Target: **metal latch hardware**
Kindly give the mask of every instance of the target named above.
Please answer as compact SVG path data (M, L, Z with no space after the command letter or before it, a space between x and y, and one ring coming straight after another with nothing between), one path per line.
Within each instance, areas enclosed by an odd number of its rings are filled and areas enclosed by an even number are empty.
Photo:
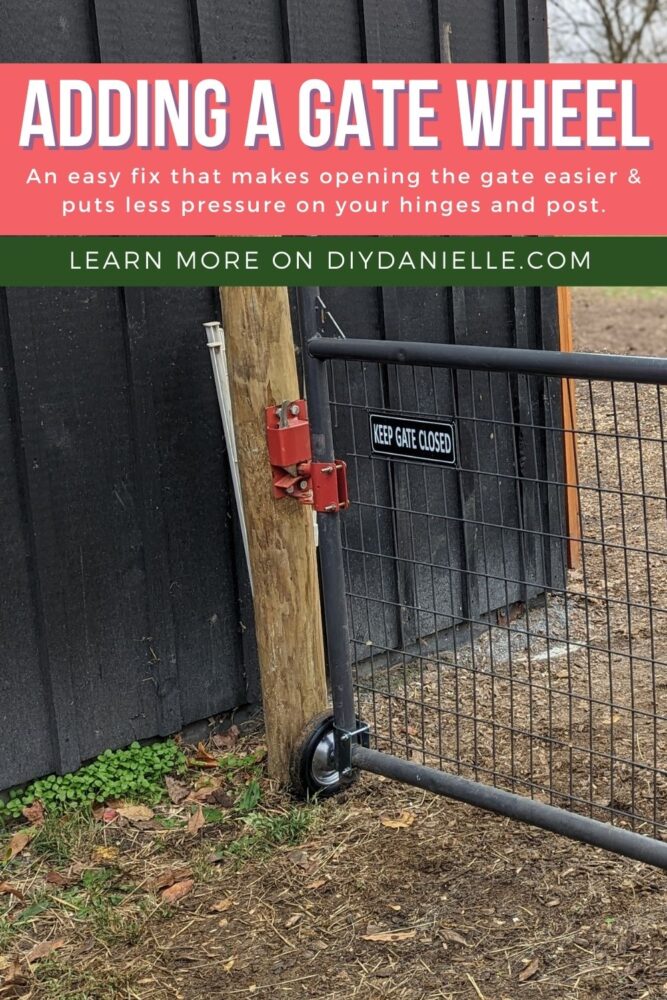
M272 471L273 494L276 499L290 497L302 504L313 506L317 512L332 513L349 508L346 466L344 462L336 460L329 462L312 462L312 456L307 405L304 400L296 400L265 408L268 452Z

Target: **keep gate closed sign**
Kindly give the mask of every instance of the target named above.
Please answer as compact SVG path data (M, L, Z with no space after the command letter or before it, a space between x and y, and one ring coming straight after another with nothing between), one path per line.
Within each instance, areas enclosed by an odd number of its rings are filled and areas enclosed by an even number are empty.
M450 422L425 420L384 414L373 413L369 415L372 453L386 457L442 464L448 466L455 466L457 462L457 454L455 426Z

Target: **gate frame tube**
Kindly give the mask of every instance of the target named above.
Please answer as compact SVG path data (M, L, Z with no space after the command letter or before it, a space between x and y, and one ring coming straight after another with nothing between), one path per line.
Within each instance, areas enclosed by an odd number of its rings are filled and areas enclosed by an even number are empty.
M342 774L349 774L352 767L367 771L495 813L623 856L667 870L667 842L524 796L369 748L358 743L350 651L343 555L339 514L319 514L318 519L323 591L338 763ZM314 458L318 461L333 461L333 440L326 360L344 360L530 374L563 378L583 378L667 385L667 359L567 353L534 350L355 339L336 340L317 334L307 339L306 378ZM313 289L300 289L299 300L301 314L305 321L304 332L309 331L308 316L315 317L316 300Z
M351 748L354 736L358 733L350 654L350 642L343 552L340 525L340 512L317 513L318 545L326 635L326 647L333 703L336 764L342 779L347 781L352 775ZM335 460L327 368L306 349L304 363L304 372L311 436L313 462L333 464ZM302 287L298 289L298 305L304 343L309 346L323 337L317 323L317 289Z

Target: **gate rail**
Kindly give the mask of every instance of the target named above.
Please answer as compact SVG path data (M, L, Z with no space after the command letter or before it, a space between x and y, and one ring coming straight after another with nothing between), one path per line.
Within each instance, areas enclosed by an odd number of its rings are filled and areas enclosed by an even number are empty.
M317 335L308 340L305 370L315 461L334 460L332 413L351 422L387 403L331 398L327 363L362 363L366 386L367 366L450 370L452 378L474 372L489 373L488 393L496 373L531 379L538 397L550 378L573 392L581 382L581 402L590 408L592 424L565 430L556 418L516 412L498 420L492 406L491 415L451 413L453 421L483 426L495 433L572 434L583 456L591 455L590 481L573 484L591 519L601 527L601 538L588 534L584 525L577 540L583 550L582 582L574 589L567 578L555 583L543 567L543 577L513 579L507 568L499 575L507 597L509 584L521 583L526 595L523 624L513 626L509 599L501 601L496 622L487 614L445 612L437 605L435 584L431 608L420 599L419 573L473 575L471 570L434 558L429 537L428 559L415 558L414 520L441 519L474 525L476 521L440 510L412 510L410 499L365 505L410 521L412 553L391 557L395 564L402 559L415 577L413 616L433 619L435 639L425 652L418 627L415 648L388 649L390 643L364 642L385 656L382 679L371 662L369 679L351 647L364 645L350 625L351 601L401 606L400 595L392 601L346 590L345 565L355 547L342 542L340 513L319 514L320 560L334 711L335 759L343 779L355 768L370 771L667 869L667 779L667 681L667 609L652 586L667 580L667 442L663 417L667 418L667 359L454 345L330 338ZM522 489L548 488L550 504L564 502L564 492L573 488L562 476L501 467L484 468L470 459L441 475L474 477L481 495L487 481L500 487L503 477ZM497 523L479 514L482 545L488 527L562 547L569 539L566 527L526 527L521 518L510 529L503 526L502 499ZM565 684L554 681L550 652L554 638L566 642ZM474 661L479 632L488 629L490 665L482 669ZM549 622L549 603L564 603L565 636L558 636ZM352 462L389 463L388 457L365 452L353 432ZM606 482L599 459L603 448L613 449L615 482ZM439 725L440 749L428 744L424 720L430 711ZM453 631L454 656L442 654L437 638L440 627ZM510 662L494 663L495 633L502 633ZM628 565L637 558L646 575L634 593ZM460 625L468 626L472 664L461 657ZM512 643L518 639L527 646L520 671L512 660ZM465 707L459 689L463 675L472 686L473 707ZM570 769L561 788L552 765L558 755ZM524 775L514 758L516 744L530 748ZM360 735L359 717L371 723L373 750ZM442 728L453 719L450 736L457 746L444 753ZM619 394L624 383L630 395L619 426ZM392 729L392 712L406 719L400 740ZM542 724L534 720L536 691L544 699ZM372 557L381 575L389 557L378 550ZM487 764L479 735L485 726L490 734ZM609 530L610 504L621 513L619 525ZM301 298L302 316L313 316L306 289ZM632 463L631 489L623 478L628 455ZM472 746L462 749L458 741L467 726ZM520 700L529 716L518 724L515 714ZM642 396L638 386L655 387L656 398ZM532 772L539 758L546 776L540 781ZM414 471L414 457L393 462ZM438 692L428 700L428 671ZM627 624L617 644L618 614ZM545 664L546 677L536 679L536 663ZM612 383L603 397L594 383ZM410 712L415 719L416 736L409 735ZM406 759L391 752L399 745L404 745ZM546 615L546 625L534 626L538 614ZM626 524L629 503L637 520ZM536 655L537 642L546 643L546 650ZM563 719L557 720L555 705L563 707ZM613 422L603 429L600 415ZM416 404L405 409L414 417ZM400 686L391 679L397 669ZM432 757L440 767L425 764ZM490 573L484 575L488 594Z

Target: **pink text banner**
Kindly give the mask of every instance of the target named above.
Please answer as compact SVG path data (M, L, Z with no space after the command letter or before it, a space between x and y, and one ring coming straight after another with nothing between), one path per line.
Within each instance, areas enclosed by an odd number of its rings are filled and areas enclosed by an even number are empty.
M5 64L0 67L2 85L0 235L664 235L666 231L667 67L658 65L610 66L558 65L323 65Z

